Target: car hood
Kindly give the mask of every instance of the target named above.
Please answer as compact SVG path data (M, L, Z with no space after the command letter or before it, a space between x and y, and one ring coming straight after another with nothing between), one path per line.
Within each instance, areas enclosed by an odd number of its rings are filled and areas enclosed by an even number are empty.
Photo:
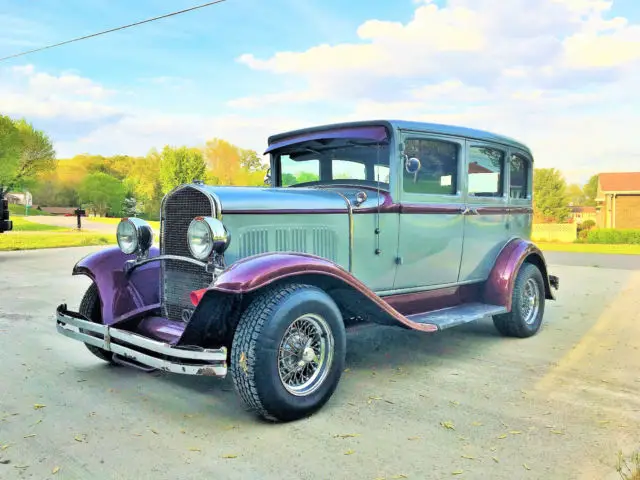
M272 188L225 186L205 187L211 193L219 198L223 215L228 214L283 212L299 212L312 211L318 213L324 212L329 213L348 212L347 202L343 196L334 191L309 188Z

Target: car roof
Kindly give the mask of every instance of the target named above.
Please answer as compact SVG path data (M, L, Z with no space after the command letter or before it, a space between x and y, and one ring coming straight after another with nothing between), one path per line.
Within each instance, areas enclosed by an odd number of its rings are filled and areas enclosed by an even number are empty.
M515 139L493 132L461 126L424 122L401 120L369 120L365 121L360 121L328 124L315 126L271 135L268 139L269 144L287 137L294 136L329 129L356 127L360 126L383 125L391 129L406 130L416 131L469 138L477 140L498 143L520 149L532 155L530 149L523 143Z

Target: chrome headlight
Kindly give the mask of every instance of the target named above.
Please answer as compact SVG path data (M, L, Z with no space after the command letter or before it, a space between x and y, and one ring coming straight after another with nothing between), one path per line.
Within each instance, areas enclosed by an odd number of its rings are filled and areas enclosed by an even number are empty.
M124 254L145 254L150 248L153 242L153 231L148 223L141 219L137 218L123 218L118 225L116 234L118 245Z
M222 222L216 218L206 217L197 217L192 220L187 232L188 244L191 254L196 258L200 260L205 260L209 258L212 252L223 253L229 246L231 239L230 235Z

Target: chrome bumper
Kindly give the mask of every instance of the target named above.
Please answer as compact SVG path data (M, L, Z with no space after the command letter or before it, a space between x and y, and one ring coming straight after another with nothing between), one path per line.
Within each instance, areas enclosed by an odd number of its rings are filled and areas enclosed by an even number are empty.
M88 321L81 315L75 312L68 311L66 305L62 304L57 309L57 316L56 327L58 332L68 337L99 348L112 353L126 362L134 362L143 366L168 372L181 374L223 377L227 374L227 349L223 347L219 349L187 348L182 348L158 341L124 330Z

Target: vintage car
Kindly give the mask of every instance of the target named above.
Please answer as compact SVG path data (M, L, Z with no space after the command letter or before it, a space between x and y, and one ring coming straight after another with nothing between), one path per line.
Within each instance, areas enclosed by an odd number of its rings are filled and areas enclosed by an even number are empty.
M270 168L265 179L268 187L208 186L199 181L177 187L162 200L159 248L154 245L152 228L140 218L123 218L117 228L118 245L84 257L73 267L73 275L87 275L92 281L75 313L62 304L57 309L57 331L85 343L90 351L103 360L149 370L157 369L181 374L223 377L230 371L239 397L260 416L275 421L288 421L308 416L323 406L335 391L345 365L346 329L367 322L432 333L490 316L502 336L530 337L540 330L546 300L554 299L559 279L549 274L542 252L531 242L533 157L527 146L503 136L468 128L399 121L365 121L321 126L270 136L266 153L270 154Z

